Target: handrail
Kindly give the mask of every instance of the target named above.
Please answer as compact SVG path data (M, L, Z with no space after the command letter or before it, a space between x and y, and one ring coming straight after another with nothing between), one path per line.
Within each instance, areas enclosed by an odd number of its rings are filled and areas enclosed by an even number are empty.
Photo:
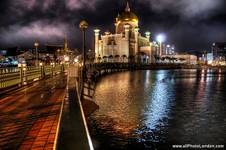
M81 79L83 78L80 78L78 82L80 82L80 92L77 85L76 87L76 91L78 94L78 100L80 108L80 109L82 116L83 121L86 133L86 134L88 141L90 150L94 150L93 144L91 138L90 133L89 135L88 125L87 125L85 116L81 101L81 97L83 96L82 93L82 89L81 91L82 87L83 89L84 83L80 81L82 81Z

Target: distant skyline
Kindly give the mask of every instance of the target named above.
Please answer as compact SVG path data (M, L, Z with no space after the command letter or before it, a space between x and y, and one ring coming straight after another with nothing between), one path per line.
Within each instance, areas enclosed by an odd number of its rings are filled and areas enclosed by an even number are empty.
M87 32L88 49L93 48L93 42L94 38L93 31L96 27L100 29L102 33L108 30L114 33L114 20L118 13L124 9L126 0L0 0L0 48L19 46L23 48L32 48L35 40L38 40L43 47L45 43L57 44L62 42L66 34L69 40L69 46L72 48L81 48L81 33L78 26L79 22L84 18L89 24L89 28ZM226 2L223 0L182 0L178 1L172 0L129 0L133 12L139 17L139 22L141 33L149 30L152 34L154 40L158 33L165 33L167 36L167 40L170 44L174 44L177 50L181 51L198 50L210 50L212 42L226 42Z

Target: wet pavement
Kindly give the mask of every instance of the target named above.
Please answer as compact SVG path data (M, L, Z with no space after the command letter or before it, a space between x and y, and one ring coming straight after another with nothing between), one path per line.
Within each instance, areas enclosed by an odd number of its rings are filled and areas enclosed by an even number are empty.
M53 149L55 145L56 137L57 130L62 102L63 102L65 97L66 91L67 79L66 75L60 75L55 77L44 80L37 82L30 86L17 91L12 92L7 94L0 97L0 150L5 149L11 149L9 150L18 149L24 150L29 149Z

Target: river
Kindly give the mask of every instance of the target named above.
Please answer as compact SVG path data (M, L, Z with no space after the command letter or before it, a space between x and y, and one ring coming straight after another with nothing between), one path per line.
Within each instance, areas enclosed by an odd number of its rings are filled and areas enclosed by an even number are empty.
M128 71L115 73L101 77L97 84L94 99L95 103L101 107L88 118L88 124L92 139L96 150L121 149L170 149L175 144L225 144L226 142L226 85L225 74L220 71L202 70L140 70L136 71Z

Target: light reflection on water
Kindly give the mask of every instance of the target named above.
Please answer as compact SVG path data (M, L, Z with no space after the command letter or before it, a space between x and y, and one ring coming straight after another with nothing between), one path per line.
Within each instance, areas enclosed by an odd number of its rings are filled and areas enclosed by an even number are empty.
M224 97L226 90L224 75L216 73L210 70L164 70L152 71L137 71L117 73L103 77L97 85L94 100L101 107L89 119L89 124L94 143L97 149L129 149L133 148L140 149L147 149L158 148L163 145L176 144L223 144L222 142L226 141L226 137L224 134L226 130L226 121L225 117L226 111L226 102Z

